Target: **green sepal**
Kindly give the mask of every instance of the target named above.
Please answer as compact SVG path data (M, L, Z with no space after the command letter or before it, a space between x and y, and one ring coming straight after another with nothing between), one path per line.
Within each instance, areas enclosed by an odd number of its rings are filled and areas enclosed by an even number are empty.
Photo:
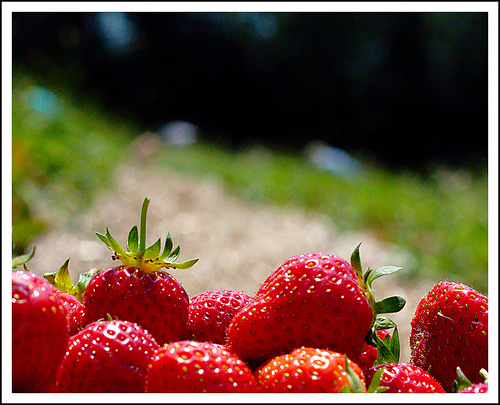
M12 269L14 269L19 266L22 265L24 265L34 256L35 252L35 246L33 246L33 249L31 253L18 256L12 259Z
M106 236L98 232L95 232L96 236L104 243L112 250L113 250Z
M400 342L398 328L395 328L393 332L392 336L389 341L389 348L391 352L392 353L393 353L396 359L396 363L399 363L400 359Z
M482 368L481 368L479 372L480 375L484 378L484 382L487 383L488 383L489 375L486 369Z
M137 230L137 226L134 226L129 233L127 247L129 251L125 251L115 239L111 235L108 228L106 228L106 235L95 232L99 238L109 249L113 251L113 258L121 260L126 267L136 267L146 272L151 272L158 271L163 268L187 269L193 266L199 259L188 260L182 263L173 263L179 257L180 251L179 245L172 251L173 242L170 233L167 233L167 237L164 249L162 255L159 255L161 248L161 239L159 239L152 245L146 248L146 214L150 200L147 196L142 205L140 222L140 231Z
M457 367L456 370L457 377L454 381L453 379L452 385L451 392L454 393L461 391L473 385L473 384L462 371L460 367ZM484 368L480 369L479 374L484 378L484 382L488 384L488 372L487 372Z
M373 366L377 366L383 364L399 363L400 355L400 345L399 334L397 328L395 328L391 338L391 335L386 335L384 339L380 339L376 333L374 334L374 338L377 349L377 357L375 361Z
M87 272L80 273L78 282L75 284L74 288L76 293L75 297L81 301L82 303L83 301L83 294L85 291L91 279L98 273L102 271L102 269L97 268L93 268Z
M397 327L397 325L394 321L387 317L377 317L376 321L375 322L372 327L374 333L375 332L379 330L383 330L395 328Z
M144 250L144 252L140 252L140 254L144 260L150 260L158 258L161 246L161 241L159 238L155 243Z
M177 246L170 254L166 259L168 261L176 261L180 254L180 246Z
M351 256L351 266L355 271L357 275L359 280L363 280L363 274L361 262L359 249L362 243L361 241L355 248L352 253Z
M43 277L59 290L63 292L68 293L74 296L74 288L73 283L70 278L69 271L69 259L67 259L57 272L47 273L43 274Z
M402 269L402 267L392 266L384 266L374 270L369 268L363 274L359 250L362 242L356 246L351 255L351 266L356 272L359 284L369 302L373 312L373 318L372 325L376 321L378 314L399 312L404 306L407 301L401 297L390 297L380 301L376 302L372 288L373 281L380 277L392 274Z
M402 269L402 267L390 266L384 266L374 270L369 270L365 275L365 281L370 287L374 280L380 277L394 273Z
M401 267L389 266L385 266L374 270L369 268L367 270L363 276L364 288L367 292L369 299L371 299L374 305L374 302L372 286L373 281L380 277L391 274L401 269Z
M451 392L454 393L461 391L471 386L472 384L471 382L465 375L462 371L460 367L456 368L457 379L453 380Z
M164 259L169 256L171 252L173 247L173 243L172 238L169 232L167 232L167 235L165 243L164 250L161 256L160 255L160 259Z
M171 263L172 267L176 268L177 269L187 269L193 266L199 259L197 257L196 259L192 259L184 262L182 263Z
M382 300L375 303L375 313L380 314L395 313L400 311L405 306L406 302L404 298L397 296L393 296Z
M367 389L367 393L381 393L389 389L389 387L384 386L380 386L380 383L382 375L385 369L383 367L378 370L377 370L373 376L369 386Z
M73 286L69 273L69 258L66 261L57 272L43 274L44 278L55 287L62 292L67 293L75 297L81 302L83 302L83 294L85 291L91 278L96 274L101 271L101 269L93 268L88 272L80 274L78 283Z
M341 393L367 393L363 385L359 376L352 368L349 364L347 356L344 354L345 363L344 368L345 366L346 374L350 385L346 385L341 388Z
M126 256L128 256L128 254L120 245L114 238L110 233L108 227L106 230L106 236L108 240L109 244L109 245L113 251L118 257L118 258Z
M139 238L137 226L135 226L130 230L128 238L127 247L130 252L135 255L139 254Z

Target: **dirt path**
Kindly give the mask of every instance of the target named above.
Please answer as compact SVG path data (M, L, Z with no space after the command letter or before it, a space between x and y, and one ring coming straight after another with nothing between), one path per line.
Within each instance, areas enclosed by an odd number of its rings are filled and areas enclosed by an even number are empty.
M145 196L151 197L148 213L148 246L161 237L163 245L167 231L171 233L174 244L182 246L178 262L198 257L200 261L190 270L173 270L172 275L177 278L191 297L203 291L217 289L235 289L253 295L263 280L283 261L296 254L313 252L332 253L349 260L355 246L362 241L361 256L363 267L377 268L383 265L403 266L407 259L404 251L381 242L367 231L340 233L327 217L299 211L243 202L227 194L217 181L210 178L196 179L142 165L122 165L115 173L116 186L101 195L89 211L76 216L70 229L55 229L36 241L37 253L30 263L31 270L40 273L56 271L69 257L72 280L77 281L79 273L94 267L106 268L114 265L110 250L95 236L94 231L104 232L107 226L112 234L124 247L131 226L139 224L140 209ZM406 308L390 317L398 323L401 337L401 361L409 361L408 343L409 323L418 301L433 286L432 282L415 285L403 285L399 276L378 279L374 284L376 298L381 299L393 295L403 296L407 301Z

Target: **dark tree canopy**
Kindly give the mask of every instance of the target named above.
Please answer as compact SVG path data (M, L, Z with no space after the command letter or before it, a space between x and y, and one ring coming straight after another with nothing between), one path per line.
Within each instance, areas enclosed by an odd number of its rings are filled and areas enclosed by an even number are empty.
M488 92L487 13L165 13L13 13L13 62L54 82L62 82L82 98L97 98L111 111L126 116L153 130L171 120L182 119L199 125L207 134L216 133L234 148L256 141L289 149L301 148L312 139L319 139L354 153L368 153L387 166L418 168L433 160L466 165L485 162L488 150Z

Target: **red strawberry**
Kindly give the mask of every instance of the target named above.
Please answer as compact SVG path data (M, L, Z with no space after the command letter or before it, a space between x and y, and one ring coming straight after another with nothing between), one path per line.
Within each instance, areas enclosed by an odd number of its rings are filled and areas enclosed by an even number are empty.
M191 298L189 305L189 312L187 324L187 335L194 340L203 341L222 344L226 344L226 330L233 317L246 305L254 299L248 295L238 291L225 291L211 291L203 292Z
M412 328L410 334L411 363L429 372L447 391L451 391L456 368L460 367L463 372L474 383L483 382L479 370L488 368L488 298L464 284L448 282L440 282L432 290L422 298L417 307L411 323Z
M254 301L246 306L235 316L227 330L228 345L232 351L245 361L261 363L278 355L288 353L294 349L302 346L328 349L347 354L350 359L357 361L365 345L365 339L370 332L378 313L394 312L403 308L404 300L399 297L392 297L377 303L373 299L371 284L374 279L400 269L393 267L384 267L374 271L369 270L362 276L358 245L351 258L353 268L348 262L334 255L322 254L307 254L295 256L286 261L266 279L254 297Z
M57 293L67 311L67 313L70 329L70 335L73 335L79 332L86 324L85 319L84 307L81 301L82 301L81 293L84 289L85 285L85 280L86 274L81 275L79 282L74 286L71 280L69 273L69 258L56 273L46 273L42 276L57 289Z
M14 271L12 275L12 376L13 392L50 392L55 380L57 369L65 353L69 337L69 328L66 310L58 296L55 288L40 276L28 271Z
M145 248L146 233L145 228L147 207L150 199L146 198L142 207L141 220L141 232L139 236L136 225L130 230L128 241L129 253L123 249L107 230L106 236L96 233L99 238L114 252L114 257L122 261L123 265L101 271L91 278L83 295L83 299L87 323L111 316L111 317L136 322L151 333L160 345L181 339L185 334L185 328L188 316L189 299L187 293L175 278L162 269L167 268L188 269L199 259L190 260L183 263L173 263L179 257L180 247L175 248L172 252L172 239L168 233L163 254L159 257L160 247L160 239L152 246Z
M144 392L148 365L159 347L156 341L148 332L138 325L127 321L117 320L110 321L99 321L88 325L81 331L70 338L66 354L61 362L57 373L56 392L64 392L106 393L115 392Z
M69 332L71 336L79 332L85 325L85 318L84 307L82 303L75 297L67 293L61 292L63 291L56 290L56 293L61 301L67 312L67 316L69 324Z
M488 383L476 383L478 384L474 384L458 392L461 393L487 393L488 391Z
M277 356L259 367L255 372L258 392L263 393L340 393L347 388L352 389L346 368L346 362L357 375L361 386L361 392L366 392L364 375L358 365L347 358L342 354L328 350L303 347L294 350L288 354Z
M430 374L416 366L403 363L392 363L390 364L384 364L376 366L368 370L365 374L367 384L371 384L374 374L379 370L383 370L380 379L379 387L389 387L383 392L392 393L446 393L441 386Z
M149 365L146 392L181 393L235 393L256 392L256 385L254 377L249 367L224 346L207 342L181 341L171 343L159 349Z

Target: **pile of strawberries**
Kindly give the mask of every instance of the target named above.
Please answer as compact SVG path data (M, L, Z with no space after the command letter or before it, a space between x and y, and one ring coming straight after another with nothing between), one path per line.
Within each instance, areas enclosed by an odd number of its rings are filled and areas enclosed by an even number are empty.
M92 392L231 393L337 393L488 392L488 298L464 284L442 281L422 298L411 321L410 347L411 358L408 364L399 361L400 346L397 325L384 315L402 310L406 301L399 296L376 301L372 290L372 281L401 269L393 266L362 270L358 244L349 261L330 254L299 254L286 260L264 280L254 297L238 291L207 291L190 298L182 286L166 271L170 268L189 269L198 259L176 263L181 248L174 248L169 233L162 251L160 240L146 248L146 213L150 201L147 197L142 205L140 230L135 226L130 230L126 251L109 233L97 235L110 249L121 265L103 270L94 269L82 274L75 286L70 280L67 261L57 272L38 276L26 267L29 256L13 259L13 269L23 264L24 270L12 272L12 392L88 393Z

